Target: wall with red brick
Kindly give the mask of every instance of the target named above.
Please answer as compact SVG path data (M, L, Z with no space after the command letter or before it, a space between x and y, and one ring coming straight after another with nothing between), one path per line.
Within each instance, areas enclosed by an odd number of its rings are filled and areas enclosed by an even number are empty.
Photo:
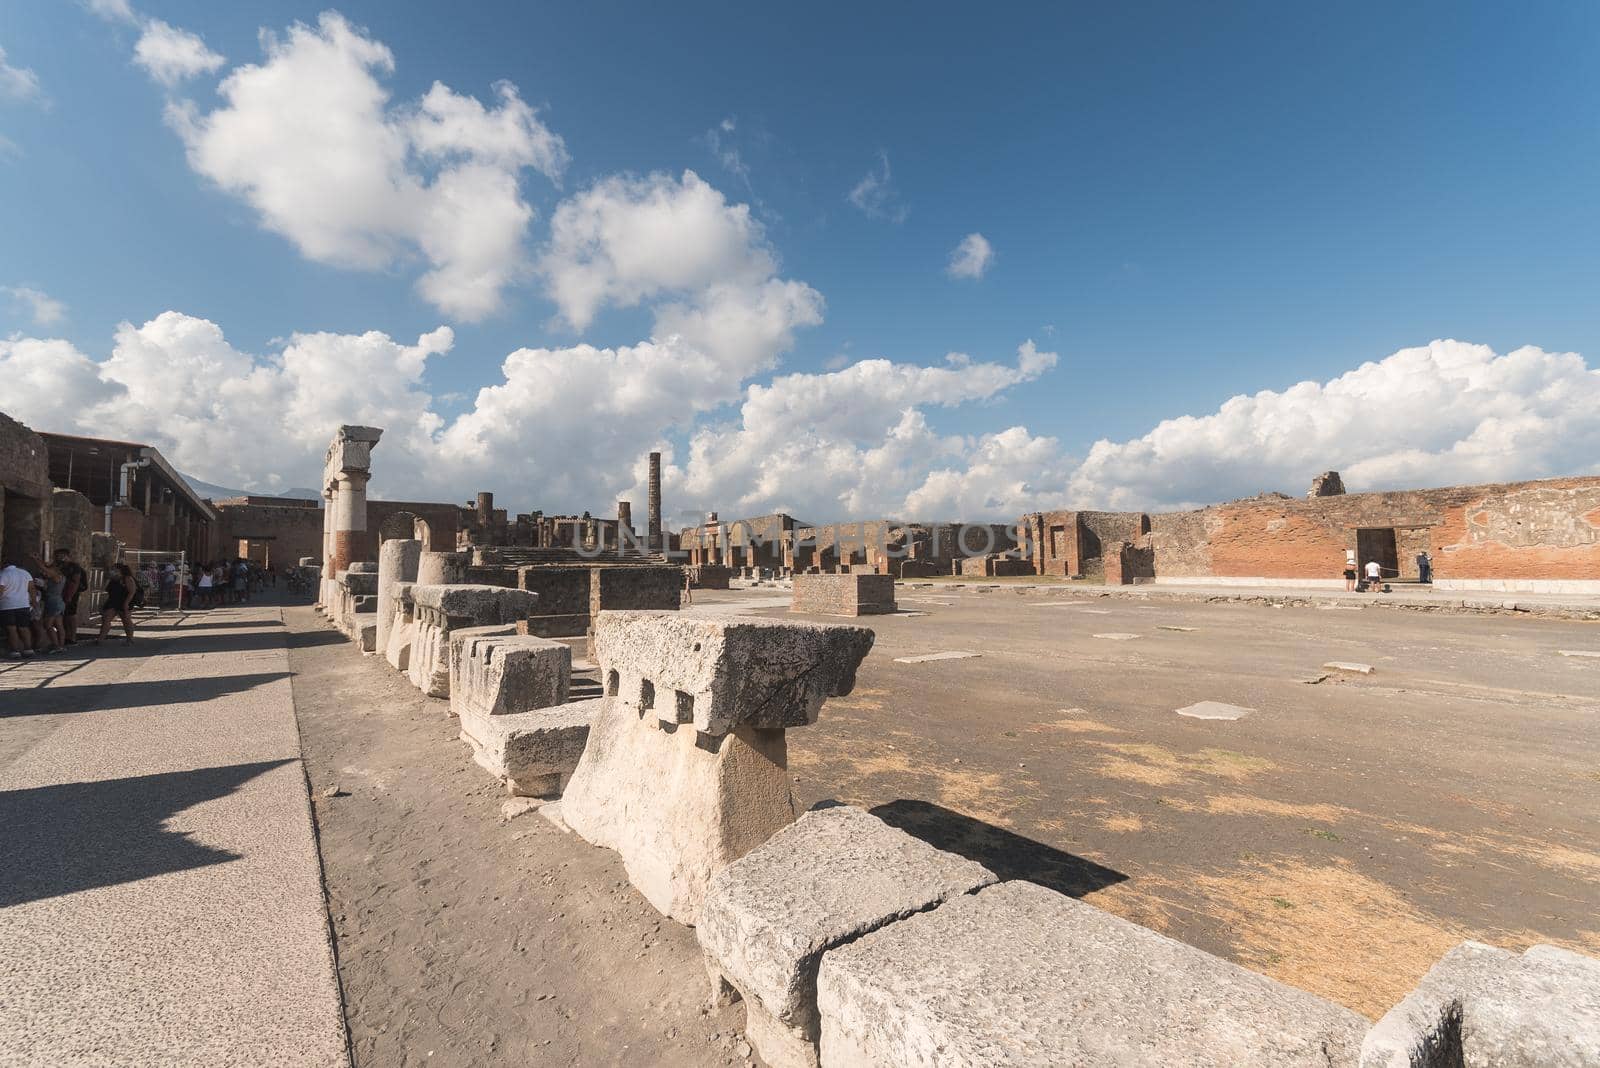
M1358 528L1394 528L1402 578L1416 577L1416 552L1429 550L1437 578L1488 579L1600 580L1600 477L1580 477L1529 482L1298 499L1271 494L1189 512L1151 515L1149 539L1157 578L1191 577L1338 578L1343 573L1346 549L1356 549Z

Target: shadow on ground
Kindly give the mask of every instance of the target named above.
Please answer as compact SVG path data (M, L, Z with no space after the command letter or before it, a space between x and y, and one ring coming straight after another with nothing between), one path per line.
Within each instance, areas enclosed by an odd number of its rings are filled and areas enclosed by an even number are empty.
M47 715L201 702L225 695L244 691L275 680L290 677L286 671L225 676L212 676L169 680L107 683L86 685L54 685L47 681L36 687L18 691L0 711L0 719L22 716Z
M72 783L0 793L0 909L96 887L116 885L166 873L193 869L238 859L238 854L205 846L162 826L172 815L200 803L224 797L255 776L291 761L274 760L85 783Z
M937 848L977 861L995 873L1002 880L1019 879L1033 882L1073 897L1081 897L1129 878L1123 873L927 801L900 799L871 808L872 814Z

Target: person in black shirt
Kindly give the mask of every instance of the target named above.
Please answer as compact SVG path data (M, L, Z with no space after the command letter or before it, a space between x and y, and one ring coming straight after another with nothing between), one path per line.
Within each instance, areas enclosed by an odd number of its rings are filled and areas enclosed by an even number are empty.
M102 615L100 632L93 642L98 645L108 635L114 620L121 619L125 633L125 644L132 644L134 627L131 614L132 603L138 588L131 570L126 564L116 564L106 585L106 596L102 606Z
M63 596L65 603L63 622L66 644L74 644L77 640L77 620L79 609L79 599L86 583L86 575L82 567L73 561L71 552L66 549L59 549L54 553L55 567L64 576Z

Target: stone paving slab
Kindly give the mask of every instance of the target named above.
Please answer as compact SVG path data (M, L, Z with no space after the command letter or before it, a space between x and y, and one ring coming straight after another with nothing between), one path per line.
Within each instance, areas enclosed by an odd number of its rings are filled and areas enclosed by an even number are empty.
M89 661L80 673L95 680L121 672L116 682L74 690L68 662L58 678L1 694L0 740L19 730L33 731L33 741L0 769L0 1023L0 1065L348 1065L348 1054L306 782L302 771L281 613L273 607L243 606L194 615L145 633L130 652L107 646L105 667ZM65 704L51 690L75 694Z

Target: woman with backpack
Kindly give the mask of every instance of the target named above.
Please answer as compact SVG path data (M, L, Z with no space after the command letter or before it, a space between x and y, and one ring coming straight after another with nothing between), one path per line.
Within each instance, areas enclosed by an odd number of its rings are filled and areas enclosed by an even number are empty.
M134 626L131 613L132 605L138 589L132 570L125 564L117 564L113 568L106 586L106 595L101 612L102 617L99 635L93 641L98 646L108 635L114 620L121 619L125 634L124 644L132 645Z

